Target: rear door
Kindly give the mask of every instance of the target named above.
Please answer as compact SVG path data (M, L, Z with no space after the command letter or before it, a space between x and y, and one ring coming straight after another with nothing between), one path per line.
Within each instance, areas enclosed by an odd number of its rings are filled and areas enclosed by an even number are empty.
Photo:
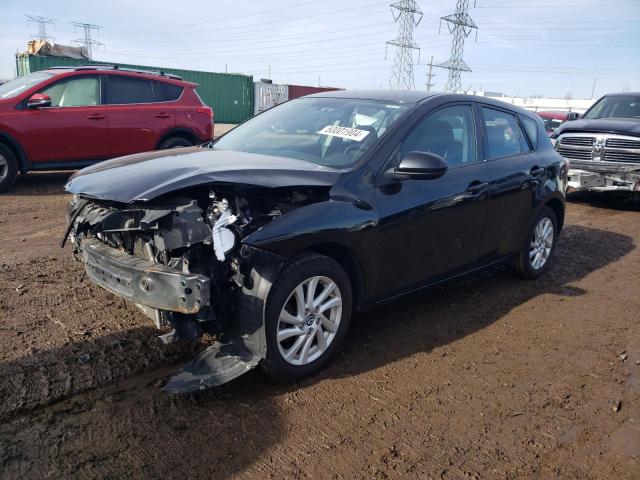
M158 82L145 78L140 78L118 74L108 74L107 78L106 91L106 107L109 117L109 135L110 153L112 157L154 150L163 135L175 126L174 108L172 102L155 101L160 91L154 93L154 85Z
M105 108L101 103L101 79L99 75L83 75L66 77L43 88L39 93L48 95L51 99L51 107L27 109L19 116L21 121L25 123L23 144L29 159L36 164L48 163L61 164L88 161L109 158L108 137L108 116Z
M523 247L530 223L535 212L537 189L543 185L547 166L535 148L534 139L529 139L525 133L525 129L515 112L488 105L479 104L481 123L484 132L484 157L489 169L491 181L491 191L485 231L482 244L482 253L496 257L501 257L519 250Z

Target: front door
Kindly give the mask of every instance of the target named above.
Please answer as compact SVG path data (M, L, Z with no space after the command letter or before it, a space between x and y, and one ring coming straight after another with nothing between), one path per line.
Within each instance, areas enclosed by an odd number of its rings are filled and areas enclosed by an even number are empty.
M480 244L486 215L489 178L487 166L479 160L474 110L472 104L450 104L424 116L406 137L400 148L398 160L410 151L421 151L435 153L444 158L448 165L448 170L441 178L428 180L420 179L410 179L380 186L377 190L379 215L380 251L377 293L382 294L388 290L400 292L447 276L468 268L478 261Z
M35 164L46 162L66 163L90 161L108 158L109 154L108 137L108 122L107 113L101 102L100 76L96 75L83 75L68 77L45 87L40 93L47 95L51 98L51 106L26 110L20 117L26 124L24 145L28 158Z

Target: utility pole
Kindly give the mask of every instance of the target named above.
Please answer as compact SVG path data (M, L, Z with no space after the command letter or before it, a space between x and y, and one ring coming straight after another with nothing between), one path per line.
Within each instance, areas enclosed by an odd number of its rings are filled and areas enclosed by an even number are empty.
M71 22L74 27L82 29L84 34L82 39L73 40L73 42L83 45L86 53L89 59L92 59L92 51L94 46L103 46L104 44L92 38L92 30L98 32L101 26L92 24L76 22Z
M28 21L29 26L32 22L38 24L38 34L33 33L32 35L37 36L41 40L52 40L53 38L48 35L47 30L47 25L51 25L54 26L56 18L47 17L34 15L26 14Z
M592 89L591 96L590 98L593 99L594 97L595 90L597 79L598 78L594 78Z
M461 90L461 72L471 72L471 70L463 60L464 44L467 37L475 30L477 39L477 26L468 14L469 0L457 0L455 13L449 15L441 18L440 24L445 21L452 36L451 51L450 58L446 61L437 65L441 68L447 69L449 72L445 88L446 92L456 92Z
M420 50L413 38L413 32L421 20L423 15L415 0L400 0L390 4L392 14L395 22L399 24L399 31L398 36L394 39L386 42L387 49L389 45L394 46L396 51L393 65L389 81L389 86L391 90L413 90L415 86L413 55L413 50L418 50L418 56Z
M426 85L427 91L431 91L431 88L436 85L432 82L433 77L437 75L431 71L433 71L433 67L435 66L433 62L433 56L431 56L430 62L427 64L429 68L428 69Z

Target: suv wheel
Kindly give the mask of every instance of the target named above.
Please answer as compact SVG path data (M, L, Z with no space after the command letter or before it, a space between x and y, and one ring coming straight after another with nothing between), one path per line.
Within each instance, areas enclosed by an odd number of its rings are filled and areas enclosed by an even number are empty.
M316 254L308 254L295 259L282 269L270 291L265 314L267 349L266 357L261 363L262 368L271 376L280 381L292 381L314 374L320 370L330 361L343 341L349 326L352 308L352 291L350 281L346 273L338 263L328 257Z
M533 279L538 277L548 269L555 249L558 232L556 214L548 207L544 207L537 217L530 232L527 243L516 259L516 270L524 279Z
M4 145L0 144L0 193L8 190L14 182L18 173L17 162L13 153Z
M159 149L168 149L188 147L193 146L193 143L187 139L183 137L170 137L162 142Z

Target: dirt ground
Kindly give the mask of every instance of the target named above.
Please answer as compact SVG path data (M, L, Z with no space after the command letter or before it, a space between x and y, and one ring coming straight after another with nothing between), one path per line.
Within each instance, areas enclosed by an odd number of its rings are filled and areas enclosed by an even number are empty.
M640 206L608 197L581 194L568 204L567 225L561 236L554 268L538 281L524 283L502 270L431 290L355 318L344 348L334 363L320 375L293 385L276 384L256 370L225 386L190 396L169 396L157 387L188 356L193 348L161 346L150 323L139 311L82 279L82 268L58 244L63 231L67 197L61 189L68 174L48 173L21 177L12 193L0 196L0 478L333 478L338 479L487 478L640 479L640 325Z

